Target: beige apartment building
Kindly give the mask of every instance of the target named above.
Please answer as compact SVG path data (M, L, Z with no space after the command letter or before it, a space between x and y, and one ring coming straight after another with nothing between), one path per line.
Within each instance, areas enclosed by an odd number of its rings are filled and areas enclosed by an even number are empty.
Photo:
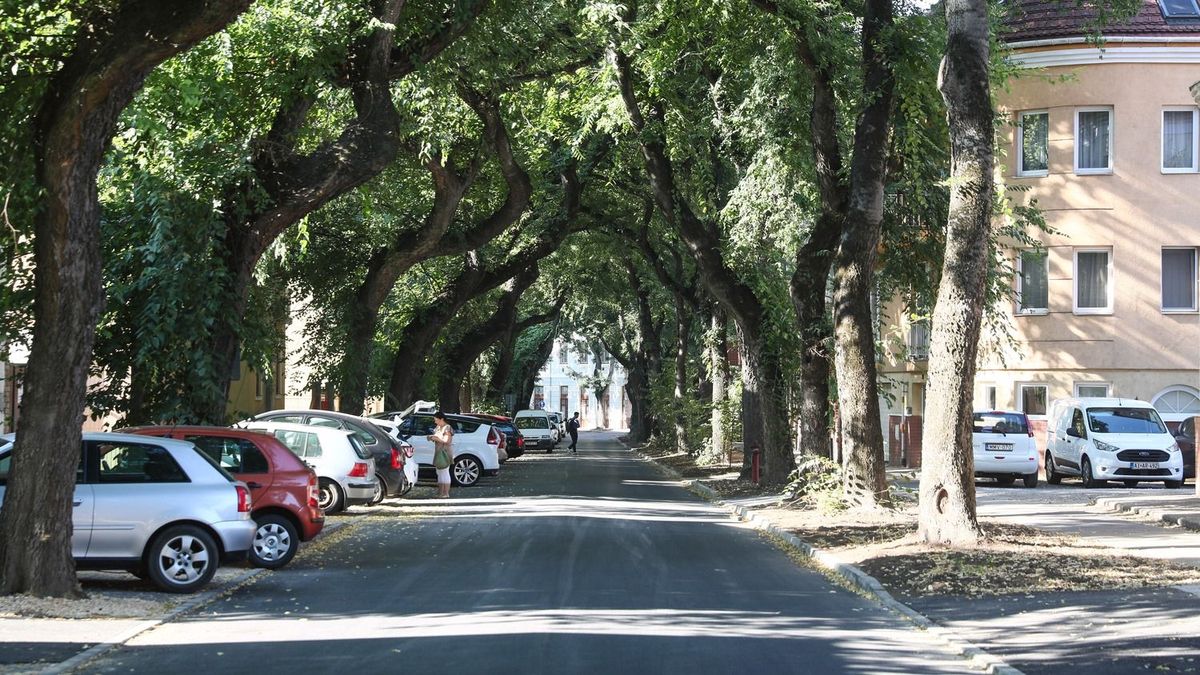
M1006 38L1021 74L995 93L997 107L1010 124L998 129L1006 156L998 158L1005 183L1025 189L1008 193L1017 203L1037 202L1051 231L1030 232L1043 249L1012 248L1010 257L1017 271L1010 298L997 308L1013 339L1009 343L994 333L984 336L975 389L976 409L1021 409L1038 425L1054 399L1072 396L1121 396L1152 402L1169 424L1200 413L1200 312L1198 270L1200 244L1200 7L1192 0L1148 0L1133 21L1106 28L1102 47L1086 40L1090 16L1066 3L1020 1L1024 14L1011 20ZM897 336L883 364L885 428L891 464L919 464L920 419L923 411L928 330L894 309L884 321Z

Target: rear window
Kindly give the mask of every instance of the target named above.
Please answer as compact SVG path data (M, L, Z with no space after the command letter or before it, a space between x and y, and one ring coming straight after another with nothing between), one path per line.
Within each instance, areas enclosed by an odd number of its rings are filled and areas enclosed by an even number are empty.
M355 452L356 455L361 459L367 459L371 458L371 454L365 447L355 434L349 434L347 438Z
M548 419L545 417L525 416L516 418L515 422L517 429L544 429L549 428Z
M474 433L479 428L481 423L464 420L452 419L448 419L447 421L457 433Z
M270 471L268 462L258 447L248 440L234 438L211 436L185 436L184 440L191 442L204 454L218 462L221 467L232 473L266 473Z
M1024 415L1012 413L974 413L973 418L973 433L997 433L1006 434L1011 433L1024 434L1029 432Z
M1167 432L1165 426L1154 409L1148 408L1137 408L1108 407L1104 408L1088 408L1087 413L1089 427L1093 433L1132 434L1158 434Z
M196 453L200 456L222 475L228 482L232 483L236 481L236 478L227 470L223 467L206 452L197 447L195 447Z

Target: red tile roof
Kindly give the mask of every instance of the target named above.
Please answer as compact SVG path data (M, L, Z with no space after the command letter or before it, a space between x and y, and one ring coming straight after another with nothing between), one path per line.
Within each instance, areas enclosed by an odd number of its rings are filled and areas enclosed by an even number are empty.
M1164 18L1155 0L1142 0L1142 5L1132 18L1120 22L1109 19L1106 25L1101 26L1100 15L1097 6L1111 6L1112 2L1083 0L1078 7L1073 0L1017 0L1007 3L1008 15L1004 21L1006 30L1001 37L1008 44L1036 40L1086 36L1098 30L1104 36L1200 36L1200 19Z

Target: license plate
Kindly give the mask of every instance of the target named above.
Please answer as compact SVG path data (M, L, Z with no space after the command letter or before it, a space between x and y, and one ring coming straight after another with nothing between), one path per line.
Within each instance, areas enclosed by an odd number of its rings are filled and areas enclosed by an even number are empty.
M1131 468L1136 469L1154 469L1159 468L1159 463L1155 462L1131 462Z
M1013 444L1009 443L985 443L985 451L1013 451Z

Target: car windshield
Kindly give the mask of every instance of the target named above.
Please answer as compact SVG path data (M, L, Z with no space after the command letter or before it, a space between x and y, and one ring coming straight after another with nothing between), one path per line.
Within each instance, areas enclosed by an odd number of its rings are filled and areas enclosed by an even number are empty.
M544 417L524 416L526 417L519 417L515 420L517 428L522 429L544 429L548 428L548 419Z
M1016 413L989 412L987 413L973 413L973 433L1002 434L1016 433L1020 434L1029 433L1024 415Z
M1105 408L1088 408L1087 415L1089 427L1093 433L1113 434L1158 434L1167 432L1155 409L1144 408L1103 407Z

